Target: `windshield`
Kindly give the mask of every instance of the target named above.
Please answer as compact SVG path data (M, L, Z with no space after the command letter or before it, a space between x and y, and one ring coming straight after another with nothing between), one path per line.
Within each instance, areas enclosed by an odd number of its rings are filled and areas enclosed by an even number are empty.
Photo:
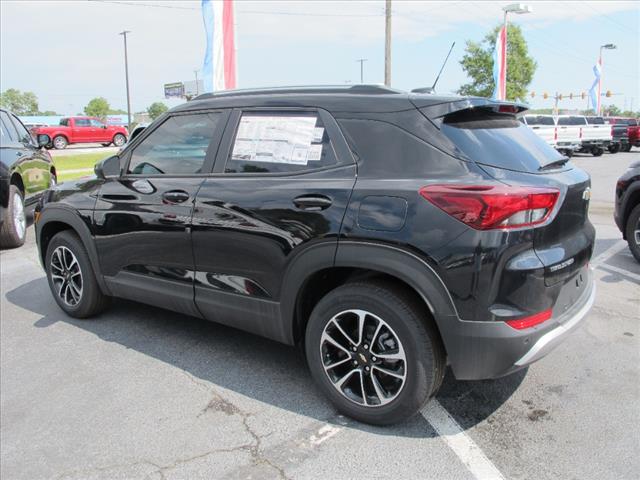
M465 110L446 116L441 130L455 145L463 154L478 163L513 170L527 172L538 172L541 166L563 159L562 155L544 141L533 131L511 116L480 111Z

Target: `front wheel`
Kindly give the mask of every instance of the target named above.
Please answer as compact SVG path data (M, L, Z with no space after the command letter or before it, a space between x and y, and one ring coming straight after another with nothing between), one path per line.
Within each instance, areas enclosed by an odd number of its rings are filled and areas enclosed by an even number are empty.
M604 149L600 147L593 147L591 151L592 155L596 157L603 155L604 151Z
M406 292L390 282L371 281L345 284L328 293L314 308L306 328L305 343L306 357L314 380L340 412L363 422L380 425L396 423L414 415L438 389L444 376L445 354L435 327L422 305Z
M621 145L619 144L613 144L608 147L608 151L613 154L614 154L618 153L621 149Z
M10 185L9 190L9 197L6 217L0 230L0 245L6 248L15 248L23 245L26 238L27 223L24 208L23 193L14 185Z
M625 227L625 234L630 250L637 261L640 262L640 204L634 207L627 220Z
M100 290L87 253L79 237L73 232L69 230L64 230L53 237L49 243L45 258L45 265L49 286L56 302L68 315L78 318L87 318L100 312L108 305L108 298Z
M116 134L113 139L113 144L118 147L119 147L123 146L126 142L126 137L122 134Z
M626 144L623 149L624 152L630 152L632 147L633 146L629 143L630 144Z

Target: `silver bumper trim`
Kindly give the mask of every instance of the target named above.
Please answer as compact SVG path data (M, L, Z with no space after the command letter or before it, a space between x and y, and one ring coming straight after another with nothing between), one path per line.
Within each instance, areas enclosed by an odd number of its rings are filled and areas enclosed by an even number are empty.
M538 340L525 355L515 362L515 366L525 366L537 360L543 356L558 343L560 339L576 327L584 318L592 306L595 300L596 292L595 280L592 280L592 285L591 292L587 300L581 308L568 320L559 326L542 336Z

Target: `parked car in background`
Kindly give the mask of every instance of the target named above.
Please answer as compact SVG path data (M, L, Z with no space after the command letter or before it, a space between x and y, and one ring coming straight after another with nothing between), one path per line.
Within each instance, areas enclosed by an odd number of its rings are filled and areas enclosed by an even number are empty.
M611 143L612 138L610 126L604 124L605 121L595 120L590 124L585 116L577 115L558 115L556 122L558 129L558 134L559 140L564 134L574 138L577 131L581 147L578 151L582 153L590 153L594 156L601 156Z
M610 117L603 118L601 117L587 117L588 121L591 118L602 118L602 120L605 124L610 125L611 129L612 141L608 148L608 151L613 154L617 153L620 151L629 151L630 149L628 135L628 128L626 121Z
M579 325L596 297L589 264L596 233L587 216L591 178L522 124L516 117L527 109L524 105L473 97L449 97L405 92L378 86L359 85L223 92L203 95L166 113L118 153L95 166L96 178L67 182L48 192L39 205L36 232L39 253L55 303L71 317L87 318L106 308L109 296L124 297L239 328L304 349L312 377L341 413L372 424L393 424L414 414L438 391L448 364L458 379L489 379L509 374L545 356Z
M114 145L120 147L126 143L128 136L127 129L123 126L109 125L94 117L76 116L61 119L59 126L45 127L37 127L32 130L37 134L46 134L52 139L51 146L57 149L65 149L69 144L84 143L100 143L104 146Z
M614 218L634 257L640 263L640 162L634 162L629 168L618 180L616 185Z
M640 147L640 127L638 124L638 120L634 118L614 117L607 117L607 121L611 124L619 131L626 130L627 144L621 147L621 150L625 152L629 152L633 146Z
M129 139L129 141L131 141L135 139L138 135L142 133L144 130L149 124L148 122L144 122L136 125L131 132Z
M561 135L559 134L555 119L552 115L537 115L531 114L521 117L521 121L527 125L548 144L568 157L573 156L573 153L581 148L578 130L564 129Z
M20 246L25 242L27 223L25 209L35 204L44 190L56 185L56 171L49 153L41 147L49 143L50 139L47 135L40 135L36 141L32 135L15 115L4 109L0 109L0 244L3 248Z

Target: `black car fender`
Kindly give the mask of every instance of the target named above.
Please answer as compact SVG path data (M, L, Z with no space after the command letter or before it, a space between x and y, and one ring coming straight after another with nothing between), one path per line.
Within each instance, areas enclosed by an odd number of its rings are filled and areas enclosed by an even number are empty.
M45 266L45 261L46 249L43 244L42 233L46 230L46 226L54 222L65 224L77 234L84 246L89 258L96 277L96 281L104 294L111 295L102 275L100 267L98 255L93 237L86 223L82 218L77 210L51 205L46 205L40 212L39 218L35 226L37 242L42 265Z

